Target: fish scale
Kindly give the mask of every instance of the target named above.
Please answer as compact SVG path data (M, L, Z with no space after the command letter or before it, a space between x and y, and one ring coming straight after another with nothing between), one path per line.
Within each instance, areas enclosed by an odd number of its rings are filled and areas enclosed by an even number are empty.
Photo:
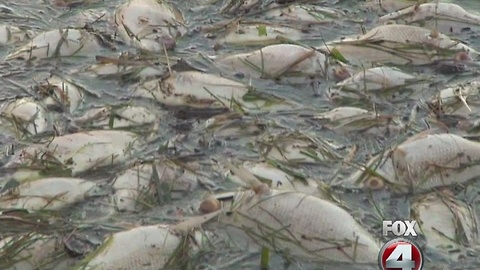
M474 51L474 50L446 37L442 34L438 34L439 36L435 38L430 30L424 28L413 26L397 24L390 24L377 27L371 30L356 40L361 41L370 41L372 42L379 41L396 43L408 45L409 44L428 44L445 49L464 49L468 51ZM347 43L356 39L348 39L343 41Z
M0 209L17 209L40 210L57 210L70 205L84 200L88 191L95 187L95 183L81 179L75 178L46 178L23 183L12 190L12 195L8 192L0 195Z
M142 49L154 52L163 52L163 48L170 48L175 45L175 38L184 34L187 31L183 25L184 21L183 15L167 3L153 0L130 0L118 6L114 13L114 20L117 27L117 32L123 41L132 46Z
M328 53L335 48L344 58L353 64L367 67L373 64L419 65L431 64L439 60L453 60L456 53L462 51L469 55L478 55L478 52L471 48L442 34L433 32L427 29L416 26L393 24L379 26L372 29L363 35L350 37L340 40L329 42L324 46L317 48L326 53Z
M463 138L453 134L437 134L435 135L430 135L399 145L393 153L393 161L397 177L396 181L402 183L411 183L416 190L427 190L436 187L450 185L457 183L463 183L478 176L480 165L471 165L464 169L460 169L467 164L480 161L480 144Z
M447 16L432 16L431 11L440 7L461 19L456 10L444 4L420 5L417 0L314 1L268 0L214 0L174 1L162 0L50 1L4 0L15 5L0 5L0 12L7 25L0 27L3 69L0 77L6 86L0 101L8 107L2 116L4 155L0 184L10 195L26 189L26 183L46 183L29 189L29 195L54 197L69 209L54 212L1 209L0 239L11 238L14 248L0 248L0 270L15 260L22 260L14 269L86 269L130 269L259 268L280 269L290 262L307 269L374 269L385 256L378 254L383 243L379 224L383 220L408 219L441 232L437 240L428 236L419 238L426 268L475 268L478 263L477 221L472 217L480 183L465 186L465 192L427 189L446 184L441 176L449 175L453 183L463 183L479 171L471 167L462 172L445 167L462 163L445 161L478 152L473 143L458 148L457 143L414 134L435 134L447 128L471 138L478 138L476 123L477 96L456 85L438 92L449 83L462 83L479 73L478 53L466 46L478 47L479 26L471 22L449 31L440 30L436 23L451 26ZM380 25L376 19L394 6L415 10L411 25ZM198 229L216 232L206 246L179 235ZM68 175L91 180L78 188L69 179L64 183L51 183L42 178ZM246 197L231 211L224 211L238 186ZM410 187L412 183L420 188L396 197L395 182ZM419 191L442 196L441 200L416 202ZM421 178L435 166L442 172L422 185ZM473 15L480 1L465 0L460 3ZM468 228L467 241L460 240L458 227ZM13 54L27 60L49 57L41 61L13 61ZM50 259L60 259L61 266L50 267ZM423 19L423 7L430 7L430 16ZM354 179L345 189L333 187ZM41 234L24 241L17 236ZM355 172L355 178L344 178L349 171ZM409 215L418 205L419 216ZM404 16L395 22L410 24ZM325 51L310 47L328 45ZM402 253L397 262L408 260ZM230 174L221 175L227 166ZM44 200L28 204L46 204ZM450 246L436 251L436 246Z
M431 193L420 197L413 202L412 206L411 217L418 221L416 231L421 232L425 237L429 245L435 249L442 249L447 251L448 256L454 258L460 256L465 256L465 251L461 249L462 245L454 240L460 238L464 244L474 246L478 244L477 229L478 218L473 213L474 209L469 205L462 201L457 199L448 197L439 193Z
M27 60L51 58L66 56L85 56L92 53L96 53L100 51L102 47L94 35L85 30L73 29L62 29L58 30L53 30L41 33L34 38L27 44L10 54L6 56L6 60L21 59Z
M348 212L331 202L312 196L297 192L286 192L275 190L270 190L270 194L257 195L252 192L248 192L237 194L237 199L243 196L243 201L239 202L239 207L233 210L232 220L227 218L220 222L224 222L245 228L247 232L250 230L265 237L272 233L283 236L275 238L274 245L288 250L296 255L316 260L322 260L329 259L337 261L351 262L355 256L355 262L364 263L376 262L380 245L363 227L358 224ZM286 237L289 240L280 240ZM337 249L340 244L341 250Z
M334 68L340 69L342 65L332 63L327 66L328 70L326 74L326 64L327 58L324 54L305 47L291 44L278 44L264 47L262 49L246 53L236 54L216 59L213 63L220 69L243 74L248 77L258 78L266 74L271 76L278 75L282 73L301 73L307 75L319 75L323 77L333 77Z
M480 26L480 17L479 15L467 12L463 7L452 3L425 3L418 5L414 5L404 9L390 13L379 18L378 23L382 24L388 21L395 20L406 24L423 23L429 23L436 29L442 32L461 32L464 27Z
M357 40L365 40L378 39L384 41L396 42L400 43L415 42L422 42L428 37L429 31L422 28L413 27L409 27L404 25L388 25L384 26L381 26L370 31Z
M180 238L171 234L167 228L156 225L135 228L130 230L117 233L105 242L105 249L93 258L85 269L103 269L101 270L129 269L156 270L163 267L175 249L180 243ZM131 241L134 239L138 241Z

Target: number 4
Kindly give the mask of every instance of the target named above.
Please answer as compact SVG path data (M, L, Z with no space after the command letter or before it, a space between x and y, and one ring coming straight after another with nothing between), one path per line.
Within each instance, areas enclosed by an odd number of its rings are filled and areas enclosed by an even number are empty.
M386 268L396 268L404 270L408 270L415 269L415 263L412 259L412 246L409 244L398 244L388 258L387 257L386 264ZM400 261L400 255L402 259Z

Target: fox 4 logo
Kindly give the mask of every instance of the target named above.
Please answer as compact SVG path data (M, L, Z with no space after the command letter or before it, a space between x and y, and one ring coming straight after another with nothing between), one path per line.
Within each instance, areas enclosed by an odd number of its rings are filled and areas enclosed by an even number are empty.
M415 229L416 221L403 220L405 221L397 220L399 221L383 221L383 235L386 236L390 233L398 237L384 244L379 253L378 262L380 270L421 270L423 267L423 254L419 246L412 241L404 238L410 236L416 237L418 235Z
M416 221L411 221L407 220L401 221L402 220L398 220L393 222L391 221L383 221L383 236L387 236L389 232L398 237L404 236L405 237L411 236L415 237L419 236L415 230Z

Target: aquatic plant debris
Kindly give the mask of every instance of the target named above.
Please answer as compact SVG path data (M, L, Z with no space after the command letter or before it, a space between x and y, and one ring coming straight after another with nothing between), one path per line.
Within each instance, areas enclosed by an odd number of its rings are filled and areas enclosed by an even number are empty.
M378 269L378 254L391 237L382 235L383 220L416 220L417 242L424 255L424 269L479 269L480 247L478 239L480 136L479 64L480 2L472 0L379 0L353 1L331 0L176 0L62 0L48 1L4 0L0 6L0 82L0 269L17 270L109 269L113 270L204 269Z

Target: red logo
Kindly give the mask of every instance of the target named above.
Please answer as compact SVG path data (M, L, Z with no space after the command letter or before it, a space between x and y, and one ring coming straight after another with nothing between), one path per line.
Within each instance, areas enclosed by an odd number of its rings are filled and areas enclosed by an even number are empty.
M381 270L421 270L423 267L423 254L418 245L411 241L406 239L398 238L390 241L385 244L382 248L379 254L379 266Z

